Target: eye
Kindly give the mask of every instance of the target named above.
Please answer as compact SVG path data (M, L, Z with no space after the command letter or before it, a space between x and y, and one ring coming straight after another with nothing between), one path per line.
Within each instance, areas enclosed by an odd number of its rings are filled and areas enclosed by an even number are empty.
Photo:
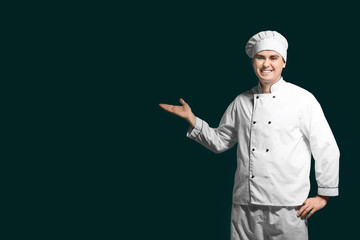
M271 56L271 60L276 60L280 57L277 56Z

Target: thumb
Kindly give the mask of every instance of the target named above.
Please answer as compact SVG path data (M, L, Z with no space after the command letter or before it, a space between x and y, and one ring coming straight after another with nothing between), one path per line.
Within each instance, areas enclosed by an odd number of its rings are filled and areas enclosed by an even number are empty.
M180 97L180 102L182 105L186 105L187 103L181 98Z

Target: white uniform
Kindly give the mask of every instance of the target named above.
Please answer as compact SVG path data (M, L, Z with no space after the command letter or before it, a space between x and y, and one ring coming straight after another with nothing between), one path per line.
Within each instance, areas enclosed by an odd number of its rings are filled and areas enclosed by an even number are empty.
M222 152L232 147L238 142L237 151L237 165L233 193L233 203L239 205L296 206L301 205L307 199L310 189L310 183L309 178L312 153L315 160L315 173L318 186L318 194L325 196L338 196L339 149L321 108L314 96L305 90L281 79L271 86L271 94L262 94L261 84L248 91L239 95L229 106L223 116L218 128L212 128L204 121L199 118L196 119L196 126L188 131L187 136L193 139L214 152Z
M307 221L296 217L297 211L294 207L263 206L257 205L240 205L234 204L232 209L231 224L231 239L236 240L307 240L308 238Z

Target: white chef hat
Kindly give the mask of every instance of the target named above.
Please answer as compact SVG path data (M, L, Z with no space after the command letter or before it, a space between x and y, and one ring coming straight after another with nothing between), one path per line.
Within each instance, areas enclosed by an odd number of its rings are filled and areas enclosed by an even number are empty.
M287 55L288 43L285 37L283 36L279 33L275 31L263 31L256 34L250 38L245 47L246 53L250 58L253 58L256 54L257 53L264 50L272 50L278 52L284 59L286 63L287 59Z

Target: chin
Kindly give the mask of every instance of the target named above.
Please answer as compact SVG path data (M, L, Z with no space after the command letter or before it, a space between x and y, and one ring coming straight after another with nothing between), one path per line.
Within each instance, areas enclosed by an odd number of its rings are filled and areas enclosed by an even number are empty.
M259 78L260 82L267 83L272 83L277 81L282 77L280 76L263 76L259 75Z

